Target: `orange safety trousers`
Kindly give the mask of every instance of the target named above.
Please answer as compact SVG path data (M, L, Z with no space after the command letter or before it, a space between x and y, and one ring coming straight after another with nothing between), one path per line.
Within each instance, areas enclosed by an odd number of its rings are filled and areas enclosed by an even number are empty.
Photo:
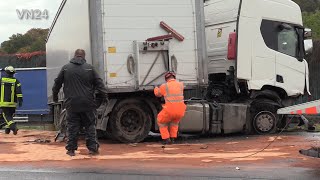
M157 86L154 90L154 92L157 97L161 97L163 96L165 100L162 111L158 114L157 121L161 135L162 139L175 138L177 138L179 126L179 123L185 114L186 106L184 103L183 89L183 83L177 81L173 79L169 81L165 84L161 85L159 89Z

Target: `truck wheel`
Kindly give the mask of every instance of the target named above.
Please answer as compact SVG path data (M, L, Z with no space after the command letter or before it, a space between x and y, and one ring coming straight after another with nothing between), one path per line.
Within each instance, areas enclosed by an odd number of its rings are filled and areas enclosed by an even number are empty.
M252 116L253 130L258 134L270 134L275 132L277 128L277 123L278 117L276 113L276 108L272 105L265 103L260 103L258 104L254 104L252 107Z
M149 111L141 102L134 100L125 100L116 105L112 113L110 121L110 126L111 132L113 137L119 141L125 143L134 143L139 142L145 139L148 135L151 129L151 116Z

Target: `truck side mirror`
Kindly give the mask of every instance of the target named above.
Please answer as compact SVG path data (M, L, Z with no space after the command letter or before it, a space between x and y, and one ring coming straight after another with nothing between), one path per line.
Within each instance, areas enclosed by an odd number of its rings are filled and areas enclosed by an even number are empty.
M312 38L312 30L308 28L305 28L304 31L304 38L307 39Z
M313 43L312 39L306 39L305 41L304 39L304 43L305 53L306 55L311 54L313 51Z

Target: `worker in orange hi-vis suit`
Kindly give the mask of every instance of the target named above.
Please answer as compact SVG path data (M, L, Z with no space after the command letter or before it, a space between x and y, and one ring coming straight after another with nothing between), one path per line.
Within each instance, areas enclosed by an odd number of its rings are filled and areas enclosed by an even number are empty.
M183 93L184 91L184 87L183 83L176 80L176 76L174 72L166 72L165 77L166 83L161 85L160 87L155 87L154 92L155 96L160 97L164 97L165 101L162 111L158 114L157 121L160 131L163 142L163 144L172 144L177 137L178 133L179 123L185 113L186 107L184 103L184 97Z

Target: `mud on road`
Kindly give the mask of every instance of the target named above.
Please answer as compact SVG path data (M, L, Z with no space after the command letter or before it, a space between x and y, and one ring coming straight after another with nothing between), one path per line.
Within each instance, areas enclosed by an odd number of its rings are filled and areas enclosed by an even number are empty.
M320 168L320 159L307 157L299 154L299 149L309 149L311 146L320 145L320 133L287 133L279 136L274 143L265 150L253 156L249 156L267 146L276 137L275 135L265 136L236 136L180 140L179 144L167 146L164 150L161 146L157 138L153 138L151 141L137 144L118 144L105 140L100 140L100 155L93 157L89 156L83 139L79 141L79 148L75 157L69 157L64 149L65 143L54 143L55 132L49 131L37 131L21 130L17 136L0 133L0 163L13 166L20 165L32 166L37 168L54 167L77 168L117 168L150 169L162 167L189 168L219 167L230 166L253 165L271 167L299 167L315 169ZM49 140L52 142L33 142L37 139L45 140Z

